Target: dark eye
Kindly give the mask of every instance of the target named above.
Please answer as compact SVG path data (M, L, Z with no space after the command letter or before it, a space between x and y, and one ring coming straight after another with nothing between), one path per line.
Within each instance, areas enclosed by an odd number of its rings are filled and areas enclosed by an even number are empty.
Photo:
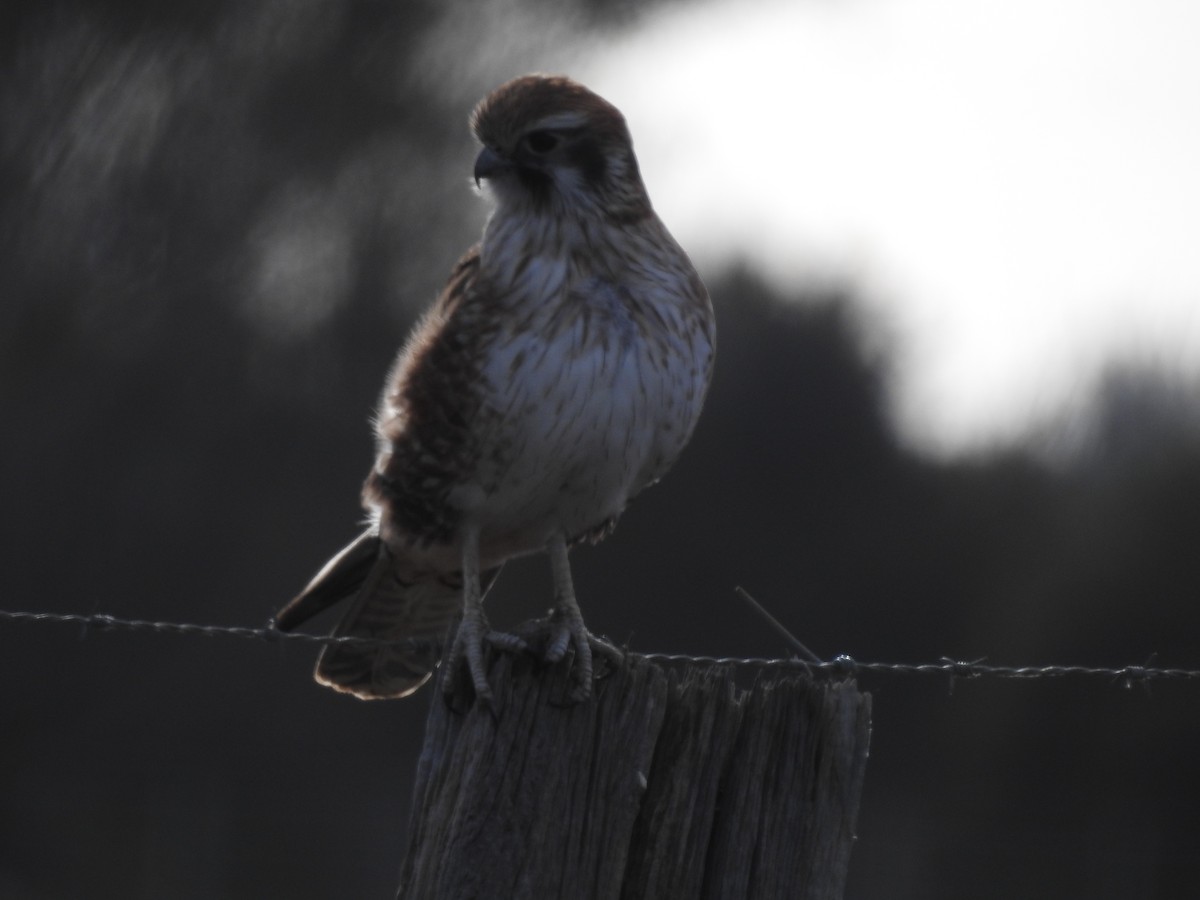
M560 141L556 135L548 131L538 130L529 133L526 137L526 143L530 150L539 155L550 152Z

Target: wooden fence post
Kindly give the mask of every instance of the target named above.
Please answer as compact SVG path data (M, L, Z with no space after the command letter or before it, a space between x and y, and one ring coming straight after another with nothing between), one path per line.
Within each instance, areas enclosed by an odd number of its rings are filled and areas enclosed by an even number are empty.
M489 677L500 713L495 718L480 706L456 713L434 696L417 773L409 844L398 896L407 900L461 900L665 898L833 900L842 896L868 750L871 700L850 680L812 680L794 670L763 670L748 689L737 688L727 668L698 664L666 669L633 654L597 682L593 700L572 706L564 702L569 686L562 666L537 671L530 657L494 653Z

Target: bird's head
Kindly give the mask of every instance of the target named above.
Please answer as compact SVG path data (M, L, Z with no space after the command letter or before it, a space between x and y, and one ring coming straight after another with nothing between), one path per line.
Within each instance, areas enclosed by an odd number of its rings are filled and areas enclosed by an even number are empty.
M489 181L501 210L599 215L620 220L636 220L650 213L650 204L641 178L624 117L614 106L570 78L530 75L512 80L493 91L476 106L471 118L472 131L483 146L475 162L475 182Z

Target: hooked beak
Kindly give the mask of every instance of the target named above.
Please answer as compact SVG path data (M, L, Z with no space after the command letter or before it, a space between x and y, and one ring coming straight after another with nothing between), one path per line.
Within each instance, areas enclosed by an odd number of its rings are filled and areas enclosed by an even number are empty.
M511 168L511 163L486 145L477 156L474 168L474 177L475 183L479 188L481 180L493 177Z

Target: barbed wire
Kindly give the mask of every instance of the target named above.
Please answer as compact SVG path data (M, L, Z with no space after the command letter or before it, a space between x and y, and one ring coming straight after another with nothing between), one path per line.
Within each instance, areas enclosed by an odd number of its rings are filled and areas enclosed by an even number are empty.
M657 663L764 668L788 668L850 678L868 672L877 673L949 676L951 680L990 677L1026 680L1071 677L1104 678L1128 688L1135 684L1166 680L1200 680L1200 670L1139 665L1093 667L1061 664L1012 666L990 664L983 659L967 661L944 657L935 662L907 663L860 661L844 654L827 661L812 661L795 658L723 657L679 654L647 653L625 650L629 655ZM105 613L79 614L0 610L0 623L71 624L95 631L118 630L134 632L236 638L269 642L289 641L314 645L403 645L426 648L430 643L416 639L382 640L349 636L317 635L301 632L284 632L273 626L231 626L122 618Z

